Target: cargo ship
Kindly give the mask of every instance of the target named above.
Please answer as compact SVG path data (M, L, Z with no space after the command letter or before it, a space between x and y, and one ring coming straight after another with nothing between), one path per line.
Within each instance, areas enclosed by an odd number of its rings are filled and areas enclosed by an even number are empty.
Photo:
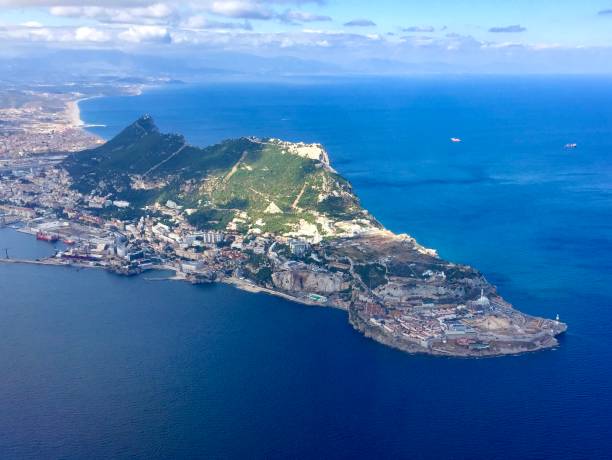
M49 242L56 242L59 240L59 236L46 233L42 231L38 231L36 235L36 239L39 240Z

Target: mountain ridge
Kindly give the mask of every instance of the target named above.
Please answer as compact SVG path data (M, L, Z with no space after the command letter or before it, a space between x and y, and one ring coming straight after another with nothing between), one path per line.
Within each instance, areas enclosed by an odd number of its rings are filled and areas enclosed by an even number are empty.
M85 195L107 198L114 201L128 202L130 211L135 215L144 214L144 208L170 200L189 211L189 221L198 228L205 228L208 221L217 219L205 219L212 212L227 225L233 221L232 231L240 228L247 231L293 234L320 241L323 237L354 233L381 226L360 204L349 182L333 169L328 154L320 144L293 143L270 138L263 139L242 137L237 139L229 139L207 147L199 147L188 144L183 135L161 132L149 114L139 118L102 146L72 155L62 164L73 179L72 187ZM107 215L127 212L109 207L100 212Z

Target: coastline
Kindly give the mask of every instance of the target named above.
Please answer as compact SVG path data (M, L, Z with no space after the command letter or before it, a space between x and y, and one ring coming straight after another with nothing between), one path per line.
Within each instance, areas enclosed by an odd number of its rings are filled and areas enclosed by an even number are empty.
M80 103L84 101L105 97L102 95L93 95L95 96L82 97L69 102L68 103L68 107L69 117L71 121L73 127L78 128L85 129L91 127L105 127L105 124L87 124L82 118Z
M538 343L531 347L520 349L514 349L510 347L504 347L494 350L477 353L466 351L462 354L439 348L433 348L427 351L420 347L400 341L365 323L346 309L331 303L319 303L311 301L306 298L297 297L287 293L260 286L243 279L232 277L219 278L209 284L221 283L242 291L255 294L265 294L283 299L294 303L311 307L332 308L344 311L347 315L349 323L355 331L359 332L365 337L387 347L409 354L426 356L469 359L478 358L492 358L510 356L516 356L544 350L554 350L560 345L558 337L564 335L567 330L567 326L563 327L561 331L553 336L546 342ZM120 276L126 276L115 272L107 266L95 265L70 261L70 262L50 256L45 258L37 259L0 259L0 264L16 264L46 266L56 266L68 268L87 269L101 269L108 273L114 273ZM172 271L173 275L160 278L147 279L144 275L145 272L138 274L143 276L146 281L172 281L191 282L188 278L172 266L162 265L151 268L151 272Z
M346 310L331 304L323 304L296 297L289 294L259 286L244 280L234 277L227 277L213 282L210 284L221 283L230 286L245 292L254 293L261 293L285 299L291 302L314 307L329 307L344 311ZM113 273L113 271L105 266L82 263L72 261L68 262L51 256L46 258L34 259L10 258L0 258L0 264L38 265L39 266L51 266L71 268L104 270L109 273ZM172 266L154 266L150 271L173 271L174 275L162 278L156 278L147 281L178 281L189 282L187 278Z
M87 148L92 148L102 144L106 141L95 133L86 129L89 127L100 126L102 125L94 125L86 124L82 118L80 103L83 101L100 97L104 97L101 95L94 95L92 96L72 98L66 102L65 106L64 115L65 131L74 133L85 142L84 146ZM68 151L78 151L82 149L71 149ZM82 96L82 94L75 94L75 96Z
M222 274L217 281L233 285L242 290L250 292L263 292L272 295L284 298L297 303L316 306L330 306L340 308L338 305L333 305L334 301L323 300L315 303L310 301L308 298L310 290L301 289L290 287L294 285L280 283L272 284L267 284L268 287L260 286L241 278L231 277L226 278ZM389 346L401 348L396 346L392 343L388 343L389 337L383 330L387 331L395 336L400 336L397 334L402 334L407 337L415 336L419 339L419 331L416 332L411 336L407 333L401 333L400 324L405 330L413 331L409 327L402 324L402 320L395 321L396 317L392 318L386 325L387 317L382 314L383 319L381 324L376 318L372 319L372 323L380 330L376 333L382 333L385 339L381 340L372 335L372 325L366 321L363 328L355 327L363 334ZM94 262L82 263L83 259L74 261L69 261L59 258L48 258L48 260L32 262L35 263L49 265L55 265L74 266L92 268L104 268L109 271L121 274L134 274L134 272L140 273L140 270L128 270L124 271L117 267L112 261L110 265L105 265ZM70 121L77 129L82 130L85 124L81 118L81 113L79 103L84 100L103 96L84 97L69 102L67 111ZM180 273L181 269L177 269L173 267L172 269L176 272L172 279L183 279L187 281L193 282L204 281L201 279L199 280L194 277ZM370 312L368 302L368 298L363 299L359 299L360 311L365 311L366 319ZM432 250L428 250L417 244L416 247L417 252L431 256L431 253L436 254ZM432 350L430 342L426 342L425 339L421 339L421 348L428 347ZM412 353L419 352L420 348L415 351L411 346L403 350ZM506 354L505 352L497 352L491 351L490 354L496 356ZM352 311L354 303L341 309ZM457 355L450 351L442 350L441 352L453 356ZM487 340L482 346L489 347L488 335ZM527 350L521 350L516 352L518 354ZM142 94L140 90L133 94ZM484 296L482 288L481 291L481 298ZM426 354L437 354L430 351ZM549 348L548 344L541 348ZM472 344L465 345L462 342L461 346L467 346ZM366 285L362 283L362 286L367 289ZM376 301L379 300L375 297L371 297ZM431 335L425 337L439 337ZM357 325L351 321L352 326ZM440 327L445 326L441 322ZM475 356L471 352L469 356ZM399 235L390 234L395 237ZM432 349L437 352L437 348ZM22 263L28 263L26 260ZM443 339L446 336L442 334ZM278 291L279 287L282 291ZM101 144L104 141L100 140ZM478 342L477 345L482 345ZM437 328L439 326L433 325ZM467 331L471 333L474 331ZM553 332L551 327L551 333Z
M66 109L69 125L76 128L82 127L84 123L81 118L79 103L82 99L72 100L67 102L66 106L68 107Z
M67 102L66 109L67 120L69 127L82 130L87 132L87 134L95 136L100 139L102 139L100 136L88 130L87 128L106 127L106 125L102 123L87 123L83 120L81 107L80 104L85 101L101 98L108 97L108 94L97 94L86 96L82 94L74 94L78 97ZM145 85L144 84L123 88L123 92L119 95L128 96L139 96L143 94L145 90L157 86L155 85Z

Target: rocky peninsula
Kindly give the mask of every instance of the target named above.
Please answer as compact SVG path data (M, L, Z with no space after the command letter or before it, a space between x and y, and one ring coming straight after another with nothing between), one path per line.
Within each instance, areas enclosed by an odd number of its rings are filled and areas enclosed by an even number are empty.
M154 268L171 268L181 278L197 283L221 281L246 289L264 291L310 305L328 306L346 310L352 327L376 341L407 352L468 357L507 355L554 347L567 326L560 321L529 316L514 309L478 271L468 266L446 261L405 234L397 235L385 229L360 203L349 182L334 170L322 145L286 142L276 139L242 138L203 148L189 145L181 135L161 133L150 116L144 116L103 145L69 155L59 164L40 165L24 174L14 170L0 178L0 215L18 217L26 223L26 229L41 238L63 239L69 247L54 258L59 263L99 266L127 275Z

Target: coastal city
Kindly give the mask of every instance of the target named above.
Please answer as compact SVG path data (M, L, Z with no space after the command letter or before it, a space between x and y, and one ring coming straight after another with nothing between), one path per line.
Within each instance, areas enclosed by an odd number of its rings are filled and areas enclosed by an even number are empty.
M15 90L4 90L0 96L0 168L9 159L15 159L33 154L75 152L103 143L101 139L83 129L79 111L78 99L84 95L77 93L60 93L13 89Z
M422 247L409 235L396 235L361 218L327 222L328 227L347 229L333 237L262 230L262 217L245 227L247 212L242 212L224 225L205 228L193 224L193 210L173 199L147 203L133 215L133 204L116 194L84 193L78 190L65 162L69 152L103 145L103 141L85 132L75 118L75 102L62 95L66 110L47 113L44 104L39 109L5 110L0 113L10 119L16 133L0 155L0 226L8 226L54 246L55 256L35 261L15 259L7 248L2 255L2 263L27 263L102 268L121 275L136 275L149 270L164 270L168 279L183 280L193 283L225 282L252 292L264 292L309 305L329 306L346 310L353 327L379 342L408 352L461 356L482 356L519 353L556 346L556 337L567 327L557 319L550 320L528 316L512 308L481 275L472 268L443 261L433 250ZM225 184L239 169L248 174L250 166L238 164L245 159L245 152L222 180ZM262 215L280 214L280 209L272 200ZM326 155L308 161L323 162L322 167L328 169ZM282 146L296 152L305 147ZM37 140L42 132L45 140L41 145ZM293 204L304 194L305 184Z

